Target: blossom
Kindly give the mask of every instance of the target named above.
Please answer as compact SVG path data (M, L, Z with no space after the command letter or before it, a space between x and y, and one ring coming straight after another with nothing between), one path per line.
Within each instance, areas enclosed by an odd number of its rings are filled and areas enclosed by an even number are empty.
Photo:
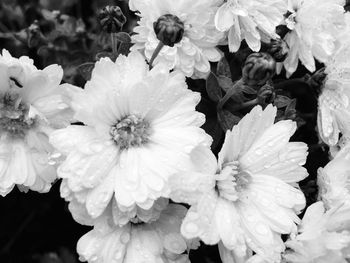
M286 13L287 9L286 1L282 0L274 0L270 1L264 0L227 0L217 11L215 18L215 24L218 30L223 32L228 31L228 38L229 50L232 52L236 52L240 47L242 39L247 41L248 47L257 53L261 47L261 40L270 38L275 39L279 37L275 32L276 27L282 22L284 13Z
M305 199L303 193L293 185L307 176L307 170L301 166L306 162L307 148L305 144L300 142L287 142L296 129L296 124L290 120L274 123L276 108L269 105L264 111L258 105L238 123L231 131L227 131L225 141L220 153L218 162L213 154L207 148L200 146L194 149L191 156L196 172L189 171L171 176L170 183L171 193L170 197L177 202L185 202L191 205L182 225L181 232L187 238L198 237L207 244L215 244L220 242L237 257L241 258L246 256L249 248L263 258L269 258L269 262L278 262L278 257L283 248L283 243L279 234L288 234L296 228L295 224L300 222L296 215L305 205Z
M168 15L172 15L178 21L182 21L184 30L182 39L172 47L170 46L164 46L153 63L165 62L170 69L174 69L182 71L188 77L198 77L203 78L209 73L210 69L209 61L216 62L220 60L221 55L216 47L224 34L216 30L214 23L214 17L217 6L217 0L196 0L189 3L185 0L176 1L172 0L129 0L130 9L134 11L139 11L140 20L134 30L136 34L131 37L135 44L130 50L143 50L147 59L150 60L160 41L157 37L154 29L154 25L161 16Z
M287 76L291 75L296 71L299 60L311 72L315 72L315 59L323 63L327 61L334 52L336 45L337 35L344 26L344 0L326 0L322 1L314 0L288 0L288 16L285 21L286 25L290 31L286 35L284 38L290 49L288 55L283 64L287 72Z
M40 192L48 192L56 176L55 167L51 165L49 155L55 151L49 143L48 135L54 130L68 125L71 119L72 114L68 92L77 88L67 84L60 85L63 74L62 68L57 65L51 65L42 70L38 70L29 57L23 56L18 59L11 56L8 51L4 50L0 56L0 157L0 194L5 197L17 183L23 189L29 189Z
M173 263L189 263L188 254L185 252L190 244L180 235L180 226L187 209L180 205L170 204L167 209L163 211L157 221L147 224L142 223L138 224L130 223L122 227L118 227L109 224L107 216L101 218L91 231L86 234L78 241L77 249L81 261L104 263L142 263L146 262Z
M85 198L89 191L90 190L83 191L78 194L76 194L70 190L67 179L63 179L60 187L61 195L65 200L69 202L68 208L72 215L75 221L83 225L94 225L96 221L100 220L100 218L108 214L111 223L117 226L123 226L130 222L137 223L143 222L144 223L149 223L155 221L159 218L160 214L168 205L168 199L164 198L160 198L155 200L151 208L146 209L136 206L132 209L126 210L121 210L118 206L115 198L111 199L103 213L97 217L93 217L90 215L84 202Z
M323 168L318 168L318 175L319 197L324 203L327 209L337 207L344 204L344 207L349 206L350 202L350 145L348 144L340 150L330 162Z
M325 71L327 77L322 88L322 92L318 100L318 129L321 139L330 146L335 146L339 141L340 133L342 136L342 140L347 141L350 137L350 71L349 64L347 59L350 54L350 37L348 36L350 32L350 16L348 13L345 17L346 24L347 26L344 34L339 35L337 39L337 50L333 55L326 63L326 67Z
M67 157L58 168L58 176L66 180L67 186L79 202L85 204L90 215L95 218L101 215L113 197L119 210L126 213L135 213L137 206L144 210L150 209L156 199L168 196L169 192L167 181L170 175L189 166L190 160L189 152L195 147L201 144L209 146L212 138L200 128L204 121L204 115L194 110L200 99L200 95L188 89L183 74L179 72L170 73L160 64L150 71L142 55L138 51L130 53L128 57L119 56L115 63L108 58L104 58L97 62L93 70L91 79L86 85L83 91L74 95L72 99L72 105L76 112L75 117L78 121L83 122L85 126L75 125L56 131L50 136L50 142Z
M314 262L321 263L326 263L330 262L339 263L345 263L347 262L346 258L350 259L350 234L349 230L350 216L350 209L340 211L337 207L326 212L322 202L318 202L311 205L306 211L299 229L298 233L285 243L290 249L285 253L284 257L287 262L296 263L310 263Z

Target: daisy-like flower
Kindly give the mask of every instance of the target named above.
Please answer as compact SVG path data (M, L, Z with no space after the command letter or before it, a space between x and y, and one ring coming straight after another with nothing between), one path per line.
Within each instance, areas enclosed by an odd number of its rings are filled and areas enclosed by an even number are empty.
M242 40L246 40L247 44L253 51L257 52L261 49L261 40L275 39L278 37L275 31L276 27L283 21L283 16L287 10L287 4L285 0L227 0L218 10L215 17L215 24L218 30L224 32L228 31L228 38L229 50L232 52L236 52L240 47Z
M122 227L118 227L109 223L108 216L102 216L95 224L94 229L86 234L78 241L77 250L81 261L86 261L92 263L143 263L147 262L152 263L190 263L187 252L188 248L191 244L182 237L180 231L181 222L186 213L187 209L181 205L171 204L164 210L156 221L147 224L143 223L130 223Z
M69 106L69 100L68 93L69 89L78 89L68 84L60 84L63 74L62 68L57 65L51 65L42 70L37 69L30 58L23 56L18 59L11 56L8 51L4 50L0 56L0 193L3 197L10 192L16 184L22 189L29 189L40 192L48 192L56 176L55 168L51 164L49 156L54 150L49 143L48 135L55 129L68 125L72 115L72 111Z
M285 253L284 258L286 262L295 263L346 263L350 256L350 233L349 229L350 223L350 209L342 209L334 208L326 212L322 202L318 202L311 205L306 211L297 234L292 236L291 239L286 242L286 244L290 249Z
M337 49L332 58L327 61L325 71L327 77L322 88L322 92L318 100L318 129L321 139L330 146L335 146L339 141L340 133L342 136L342 140L346 141L350 139L350 68L348 58L350 55L350 39L349 35L350 31L350 14L345 14L346 28L345 33L338 36Z
M334 159L329 162L324 168L318 168L318 175L319 197L324 203L327 209L337 207L344 203L344 207L350 207L350 145L346 145L336 154Z
M182 71L188 77L196 77L203 78L209 73L210 69L209 61L216 62L220 60L221 55L216 47L224 34L215 29L214 18L217 8L218 0L195 0L190 3L186 0L129 0L130 10L139 11L140 20L134 30L137 34L133 35L132 39L135 44L130 50L143 50L147 59L151 60L152 56L160 42L160 39L168 38L169 44L174 46L167 45L163 47L153 63L165 62L170 69L174 69ZM166 26L170 26L165 30L161 28ZM157 36L155 30L159 31ZM161 23L164 23L163 27Z
M75 125L56 131L51 135L50 140L57 149L68 157L58 168L58 176L66 179L69 188L80 202L85 204L90 215L95 218L101 215L113 197L120 211L131 213L136 213L137 206L145 210L149 209L158 197L167 197L169 193L167 181L170 175L183 169L187 171L190 161L190 153L193 148L201 144L210 145L211 139L200 127L204 122L204 115L195 111L195 107L200 100L200 95L188 89L183 74L179 72L170 72L160 64L149 71L148 66L142 55L138 51L130 53L128 57L120 56L115 63L106 57L95 64L91 79L86 85L83 91L74 95L71 102L76 112L75 117L77 121L84 122L85 126Z
M334 52L336 44L336 38L340 31L344 26L344 0L325 0L321 1L315 0L288 0L288 17L285 19L286 25L291 31L287 33L284 39L290 48L288 55L283 64L286 70L288 76L292 75L297 68L299 61L311 72L315 72L315 59L323 63L327 61Z
M67 184L68 180L63 178L61 185L60 192L61 190L61 195L65 200L69 202L68 207L71 213L74 220L83 225L93 225L101 217L109 213L110 223L113 222L117 226L123 226L130 222L137 223L143 222L144 223L149 223L154 221L158 219L161 212L167 207L168 203L168 199L164 198L160 198L155 201L151 208L147 209L143 209L139 207L135 207L134 209L130 210L121 210L118 206L115 198L112 198L104 211L101 215L97 217L93 217L90 215L84 202L85 198L89 191L81 192L78 195L71 191Z
M338 143L340 134L345 138L350 138L350 86L345 86L336 80L326 79L322 92L318 99L318 128L319 134L322 140L329 145L332 146L336 145Z
M181 228L183 235L187 238L199 237L207 244L215 244L221 241L226 249L231 250L236 257L246 257L249 248L264 258L269 258L269 262L278 262L278 255L283 249L283 243L279 234L288 234L296 228L295 223L299 223L299 219L296 214L305 207L305 199L303 193L293 185L307 176L307 170L301 166L306 162L307 146L302 142L288 142L290 138L296 129L296 124L290 120L274 123L276 112L276 108L270 105L263 111L259 105L243 118L232 130L227 132L224 144L219 156L218 163L213 153L204 147L198 147L192 151L193 165L198 168L196 172L179 173L171 177L170 181L171 193L171 198L175 201L188 203L192 205L185 218Z

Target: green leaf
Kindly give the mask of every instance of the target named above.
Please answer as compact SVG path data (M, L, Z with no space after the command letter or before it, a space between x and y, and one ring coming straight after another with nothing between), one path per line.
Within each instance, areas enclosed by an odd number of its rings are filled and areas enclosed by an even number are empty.
M206 83L206 90L209 97L212 101L217 102L221 100L222 96L222 92L218 82L218 80L215 75L211 72L208 77Z
M277 95L274 101L274 105L278 108L281 108L286 107L291 103L291 99L289 97L281 95Z
M126 43L131 43L131 38L129 34L124 32L119 32L114 35L115 39L119 41L119 42Z
M231 78L225 76L219 75L217 78L217 80L219 84L220 87L226 92L233 86L233 82L232 82Z
M226 77L230 79L231 79L231 73L229 64L225 57L222 57L220 61L218 62L217 69L217 75L220 76Z
M91 74L93 69L95 65L95 63L89 62L82 64L77 68L78 71L86 81L90 80L91 78Z
M232 129L234 125L238 124L238 123L240 120L240 118L229 111L223 109L219 111L218 112L218 120L222 128L225 132Z
M118 49L118 57L121 53L123 55L128 55L130 51L130 47L134 44L131 43L121 42Z

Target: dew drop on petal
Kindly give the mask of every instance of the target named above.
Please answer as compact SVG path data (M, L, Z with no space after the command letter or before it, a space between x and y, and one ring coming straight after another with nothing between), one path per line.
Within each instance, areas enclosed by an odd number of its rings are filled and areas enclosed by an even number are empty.
M259 223L255 226L255 230L258 231L256 232L262 235L264 235L268 234L268 227L261 223Z
M125 232L121 234L120 238L120 242L123 244L127 244L129 242L130 238L130 234L126 232Z

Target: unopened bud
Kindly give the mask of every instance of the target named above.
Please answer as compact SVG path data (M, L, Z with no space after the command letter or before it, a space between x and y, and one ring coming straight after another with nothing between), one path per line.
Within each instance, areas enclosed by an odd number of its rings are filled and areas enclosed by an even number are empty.
M265 106L273 102L276 96L274 89L274 88L270 83L266 83L265 85L260 88L257 94L257 97L259 105Z
M106 6L99 12L98 17L101 25L104 31L108 33L115 33L120 31L123 26L126 22L126 18L123 13L119 6Z
M272 78L276 71L276 63L272 56L267 53L254 53L248 56L243 67L242 72L242 79L245 84L249 86L261 86L265 84L268 80Z
M38 21L35 20L28 28L27 30L28 36L27 42L28 46L29 47L31 48L39 46L41 43L45 42L45 38L42 33L39 26Z
M289 49L286 43L286 42L281 39L272 39L267 50L268 53L274 58L276 62L283 62L287 56L288 54Z
M179 43L182 39L184 32L184 23L176 16L170 14L166 14L166 15L161 16L153 25L155 33L158 39L159 40L165 45L172 47L177 43Z

